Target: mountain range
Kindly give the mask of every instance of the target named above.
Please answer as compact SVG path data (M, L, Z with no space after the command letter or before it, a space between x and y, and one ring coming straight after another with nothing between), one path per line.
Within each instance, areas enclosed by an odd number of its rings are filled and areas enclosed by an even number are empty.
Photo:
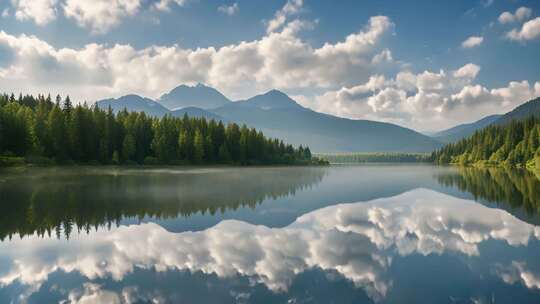
M194 117L202 117L247 125L263 131L266 135L280 139L295 145L308 145L314 152L430 152L442 145L439 141L407 128L392 124L366 120L357 120L342 118L317 112L303 107L284 93L277 90L272 90L266 93L244 100L233 102L211 87L200 84L195 86L182 85L163 95L157 101L135 95L128 95L115 99L107 99L96 102L97 106L101 108L106 108L110 107L116 112L126 109L130 111L141 111L153 116L159 117L169 114L179 117L185 114Z
M111 108L116 112L126 109L130 111L144 112L151 116L161 117L167 114L180 118L186 114L191 117L201 117L246 125L259 129L269 136L281 139L295 145L308 145L314 152L431 152L447 143L456 142L491 124L504 124L514 119L522 119L532 114L540 116L540 98L530 101L503 115L491 115L472 123L462 124L427 136L410 129L393 124L373 121L348 119L317 112L300 105L283 92L272 90L245 100L232 101L215 89L201 84L193 86L181 85L160 97L157 101L136 95L128 95L115 99L105 99L95 103L101 108Z

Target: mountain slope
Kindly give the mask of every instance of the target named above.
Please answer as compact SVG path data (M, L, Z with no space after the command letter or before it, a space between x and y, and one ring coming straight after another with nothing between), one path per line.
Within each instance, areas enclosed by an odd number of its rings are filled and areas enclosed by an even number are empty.
M113 112L117 113L125 109L129 111L138 112L144 112L149 115L159 117L161 117L169 113L169 110L151 99L142 97L137 95L127 95L116 99L112 98L99 101L95 102L97 106L102 109L106 109L110 106L112 108Z
M324 152L429 152L441 146L440 142L412 130L391 124L365 120L354 120L342 118L316 112L302 107L290 99L295 104L282 104L281 100L276 107L266 95L262 98L257 96L242 102L233 103L213 110L213 112L232 121L260 129L267 135L279 138L296 145L308 145L313 151ZM284 93L278 94L272 91L271 96L279 96Z
M540 97L529 101L517 107L513 110L505 114L494 123L501 125L507 124L513 120L518 120L525 119L533 115L540 118Z
M450 143L458 141L463 138L467 137L471 135L478 130L486 127L499 119L503 115L491 115L472 123L458 125L454 127L441 131L431 135L435 139L442 142L446 143Z
M271 90L266 93L252 97L246 100L240 101L239 100L238 105L260 108L265 110L274 109L303 109L303 107L297 103L286 94L277 90Z
M168 93L161 96L158 100L161 104L169 109L175 109L187 107L195 107L203 109L210 109L219 107L231 103L231 101L215 89L198 83L196 86L192 86L180 85Z

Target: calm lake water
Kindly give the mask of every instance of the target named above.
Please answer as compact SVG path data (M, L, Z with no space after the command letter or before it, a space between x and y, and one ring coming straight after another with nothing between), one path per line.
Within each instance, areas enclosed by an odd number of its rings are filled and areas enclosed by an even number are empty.
M108 168L45 168L5 169L0 172L0 303L373 303L540 303L540 180L530 172L517 170L448 168L423 165L365 165L299 168L174 168L152 169Z

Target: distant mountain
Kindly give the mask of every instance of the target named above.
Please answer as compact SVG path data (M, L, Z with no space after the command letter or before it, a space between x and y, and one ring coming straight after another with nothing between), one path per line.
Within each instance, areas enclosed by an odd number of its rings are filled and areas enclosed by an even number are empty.
M229 99L213 88L198 83L196 86L191 86L181 85L175 88L171 91L161 96L158 100L161 104L171 110L188 107L195 107L203 109L210 109L223 106L231 102Z
M353 120L320 113L304 108L291 99L284 93L277 91L271 91L265 94L253 97L245 101L235 102L213 110L213 112L232 121L245 124L262 130L266 135L282 139L288 143L308 145L313 151L324 152L429 152L441 146L440 142L412 130L391 124L365 120Z
M115 113L116 113L125 109L129 111L138 112L144 112L149 115L159 117L161 117L170 112L169 110L160 104L156 102L151 99L142 97L137 95L127 95L116 99L107 99L96 102L97 106L102 109L106 109L110 106Z
M276 90L272 90L267 93L255 96L249 99L238 102L238 105L254 107L259 108L264 110L275 109L305 109L300 105L298 104L286 94L280 91Z
M176 110L170 112L172 116L177 117L182 117L186 114L190 117L194 117L201 118L203 117L209 120L213 119L217 121L218 120L227 121L224 118L212 112L202 109L195 107L187 107Z
M491 115L472 123L462 124L433 134L430 136L437 140L445 143L449 143L456 142L460 140L473 134L478 130L484 128L498 120L503 115Z
M100 108L106 108L110 105L116 112L126 108L131 111L143 111L151 115L160 117L168 113L174 116L181 117L186 113L193 117L202 117L247 125L261 130L268 136L278 138L295 145L308 145L314 152L430 152L442 145L440 142L410 129L391 124L365 120L354 120L342 118L316 112L301 106L283 92L274 90L242 101L234 102L227 101L215 109L203 109L199 107L188 106L170 111L160 104L152 100L135 95L130 95L115 99L102 100L97 103ZM200 85L196 87L179 86L181 92L191 91L194 87L208 92L213 91L218 92L213 89Z
M529 101L517 107L513 110L505 114L501 117L494 123L498 124L505 124L510 122L513 120L518 120L525 119L532 116L540 117L540 97Z

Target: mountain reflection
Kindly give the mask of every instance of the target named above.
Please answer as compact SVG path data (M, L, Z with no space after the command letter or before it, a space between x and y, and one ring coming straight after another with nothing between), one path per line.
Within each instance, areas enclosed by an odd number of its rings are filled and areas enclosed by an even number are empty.
M36 233L42 236L55 234L59 237L63 235L68 238L74 229L88 232L101 226L117 224L124 218L135 217L140 219L147 216L160 219L175 218L179 216L187 216L197 213L214 213L246 207L253 208L265 199L293 195L296 191L308 188L321 181L325 173L324 168L259 168L255 170L229 168L225 169L215 168L185 170L147 169L143 170L109 169L41 169L0 172L0 241L17 234L23 236Z
M473 194L476 199L483 199L495 203L504 208L508 206L514 209L523 210L530 216L537 220L540 215L540 179L530 171L507 168L475 168L459 167L456 170L437 175L438 182L446 186L456 187L460 190Z
M139 269L161 272L184 271L214 275L220 278L249 277L250 285L261 284L274 293L286 293L297 276L311 269L318 269L341 276L364 290L373 301L384 300L393 288L399 288L391 270L396 260L410 256L459 256L472 273L484 279L494 275L498 281L510 284L520 283L529 288L540 288L540 275L529 268L537 259L533 256L515 258L514 251L538 241L540 228L522 221L502 210L489 208L471 201L459 199L429 190L418 189L394 197L359 203L336 205L305 214L289 226L282 228L270 228L233 220L224 221L207 230L195 232L172 233L155 224L124 226L111 231L101 229L88 235L83 234L69 241L32 236L0 243L0 257L5 270L0 273L0 286L4 287L16 284L27 286L29 291L36 291L56 272L79 273L89 281L80 287L85 291L68 297L76 300L90 293L106 296L110 303L112 298L121 298L121 294L114 290L103 291L91 281L107 278L122 282ZM497 242L497 253L488 260L478 258L486 254L487 244ZM486 269L474 270L476 263L489 263Z

